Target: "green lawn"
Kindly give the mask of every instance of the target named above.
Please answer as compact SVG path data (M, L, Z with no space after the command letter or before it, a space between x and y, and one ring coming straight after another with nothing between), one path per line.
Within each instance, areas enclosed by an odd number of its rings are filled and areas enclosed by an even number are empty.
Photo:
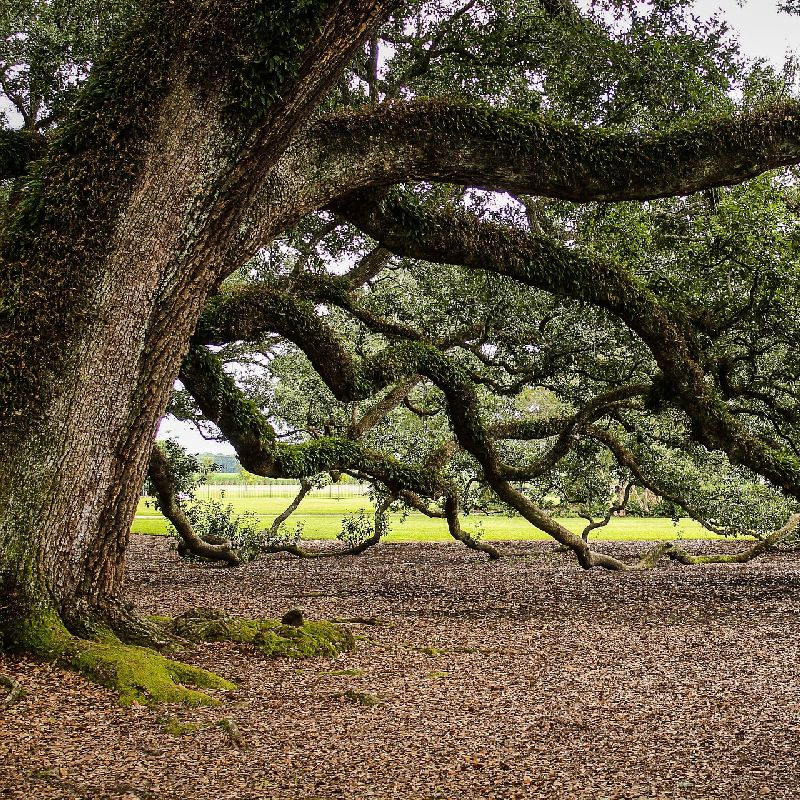
M306 498L298 510L290 519L290 523L302 521L304 525L304 539L332 539L339 532L342 516L362 508L370 509L368 497L343 497L311 496ZM620 540L647 540L716 538L691 520L682 520L676 525L666 518L644 518L627 517L614 519L610 524L593 535L593 539ZM545 539L549 538L518 517L472 515L463 518L463 527L470 532L476 532L476 523L482 523L485 539L495 541ZM430 519L415 512L402 523L399 514L393 518L391 533L385 541L451 541L444 520ZM290 501L290 497L233 497L229 493L222 499L226 503L230 502L238 513L249 511L258 514L266 528ZM152 534L165 534L167 521L143 498L140 502L132 529L133 533ZM559 521L571 530L579 533L585 523L581 519L570 518Z

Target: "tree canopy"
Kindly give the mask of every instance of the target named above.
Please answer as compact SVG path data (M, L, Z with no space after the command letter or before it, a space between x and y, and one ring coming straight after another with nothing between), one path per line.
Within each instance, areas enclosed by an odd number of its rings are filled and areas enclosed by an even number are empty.
M704 436L672 387L694 366L685 362L662 369L660 358L674 359L676 344L704 365L740 434L755 435L791 451L788 423L795 383L790 363L779 363L777 337L792 341L791 313L776 296L794 297L797 189L791 172L773 172L740 186L710 188L686 198L597 204L586 158L570 158L553 147L551 169L582 169L580 188L551 188L552 200L514 191L485 191L489 182L421 183L363 190L304 219L235 272L206 306L181 375L185 389L172 406L181 417L216 423L255 472L277 476L341 469L385 485L413 507L443 515L445 496L469 503L482 487L564 542L574 542L542 506L554 495L573 502L594 526L616 509L611 486L641 486L667 499L675 514L690 514L714 532L770 535L796 507L786 493L762 479L762 470ZM463 116L462 170L472 154L468 142L477 107L508 129L508 154L501 134L495 143L491 169L515 171L525 159L532 110L568 141L602 125L600 144L611 151L627 137L650 135L650 147L667 149L698 126L716 127L733 112L772 113L793 95L792 64L780 73L745 61L719 18L699 24L681 3L647 9L596 6L590 15L529 4L470 4L421 8L378 29L329 101L332 110L318 122L329 144L339 119L353 135L361 125L390 126L378 117L414 115L413 137L446 107L442 101L418 99L448 93L449 125ZM281 441L304 445L311 461L288 464L265 453L259 439L249 456L241 409L225 408L211 376L221 361L229 370L217 377L255 403L253 425L271 424ZM605 192L614 156L596 156ZM626 161L627 181L643 156L641 146ZM650 195L673 174L645 178ZM365 447L341 459L338 447L346 443ZM719 128L716 141L726 145L736 131ZM355 106L354 119L342 117L342 106ZM617 190L634 197L642 186ZM671 142L657 140L666 124Z

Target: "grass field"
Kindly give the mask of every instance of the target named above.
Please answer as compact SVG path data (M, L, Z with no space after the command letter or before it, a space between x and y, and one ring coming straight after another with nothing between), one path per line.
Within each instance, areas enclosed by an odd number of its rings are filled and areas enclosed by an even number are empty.
M290 519L290 523L304 522L304 539L332 539L338 533L343 515L354 512L361 508L370 509L368 497L350 496L340 498L312 495L306 498L298 510ZM692 520L681 520L676 526L670 519L625 517L615 519L606 527L593 534L593 539L614 540L650 540L715 538ZM473 533L477 532L476 523L480 523L486 541L549 539L519 517L471 515L463 518L463 527ZM414 512L402 523L399 514L393 518L391 532L385 541L451 541L444 520L431 519ZM222 498L225 503L229 502L237 513L248 511L257 514L265 527L290 503L289 493L283 497L268 496L232 497L228 494ZM133 533L152 534L165 534L168 523L151 505L146 497L141 499L132 529ZM585 524L583 520L570 518L559 520L570 530L579 532ZM219 492L212 491L210 497L219 499Z

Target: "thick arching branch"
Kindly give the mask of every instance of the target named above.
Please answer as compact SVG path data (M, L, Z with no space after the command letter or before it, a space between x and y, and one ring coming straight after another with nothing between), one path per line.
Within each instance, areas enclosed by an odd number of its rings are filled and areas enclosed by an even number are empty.
M395 194L378 202L370 192L337 205L338 211L395 253L439 263L456 264L509 276L529 286L597 305L617 316L645 342L663 373L658 382L662 400L680 407L691 418L693 438L710 449L722 449L734 464L745 466L765 477L794 497L800 498L800 460L752 435L726 406L705 369L705 358L690 321L663 303L616 262L557 244L545 238L479 220L467 213L421 211Z
M567 247L549 238L505 225L483 221L467 211L421 209L411 198L397 192L387 194L366 190L336 204L335 209L359 228L398 255L443 264L454 264L510 277L524 284L556 295L583 301L602 308L620 317L644 338L663 337L666 330L671 334L671 345L677 340L684 351L690 346L694 357L697 349L689 321L677 319L663 308L655 295L622 265L611 260L576 248Z
M232 378L225 373L218 358L202 347L194 347L184 360L179 378L195 399L206 418L215 423L235 448L242 464L248 471L267 477L304 477L334 470L357 469L388 486L391 490L409 488L428 496L436 490L436 476L368 449L358 442L330 437L315 439L299 444L286 444L277 441L271 425L255 404L239 390Z
M389 412L408 399L408 395L420 381L419 376L411 376L402 380L384 396L364 411L360 418L354 420L348 432L349 438L359 439L383 420Z
M307 132L305 144L339 176L335 165L347 162L349 190L419 180L438 181L581 202L598 201L641 200L688 194L709 187L736 184L770 169L800 163L800 103L789 100L747 113L704 116L656 132L634 133L599 127L588 128L536 114L433 100L386 104L381 107L320 120ZM348 187L339 185L340 196Z

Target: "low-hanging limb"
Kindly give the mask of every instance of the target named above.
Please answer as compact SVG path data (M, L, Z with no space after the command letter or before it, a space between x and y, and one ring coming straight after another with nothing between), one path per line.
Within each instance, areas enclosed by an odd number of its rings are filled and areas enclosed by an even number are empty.
M448 526L448 531L452 537L469 548L482 552L487 555L490 560L497 560L501 558L501 554L496 548L464 531L461 527L458 495L454 491L445 497L444 511L434 510L420 497L412 492L405 491L400 493L401 499L410 507L418 511L429 518L436 519L446 519Z
M362 541L350 546L331 551L314 551L303 548L296 543L278 541L278 529L297 508L304 497L313 486L310 481L302 480L300 490L292 502L275 520L270 529L271 542L262 548L264 553L272 553L285 552L303 559L325 558L360 555L371 547L379 543L388 530L386 515L389 508L396 498L395 494L390 494L379 503L374 512L374 529L373 534Z
M720 563L727 564L739 564L747 562L774 549L800 526L800 514L793 514L782 527L773 531L766 536L754 542L752 546L738 553L717 555L693 555L672 543L668 543L669 547L665 551L665 555L672 560L685 565L699 565Z
M517 472L499 461L492 442L490 432L483 423L473 381L436 348L417 342L404 342L390 346L368 359L355 359L343 348L334 331L315 315L309 303L306 309L290 299L291 314L283 316L281 332L302 348L327 385L340 400L362 399L405 377L418 374L427 377L442 390L446 398L450 417L459 444L478 460L484 470L487 482L498 496L532 524L575 552L581 566L588 569L597 566L615 570L650 568L667 551L663 545L657 546L633 566L608 556L593 552L585 541L562 526L513 487L510 481ZM639 294L646 304L658 311L658 319L648 322L669 325L673 339L681 340L684 356L696 366L697 356L690 355L696 348L688 323L675 322L674 315L669 319L654 297L639 286ZM623 307L623 291L631 288L630 277L607 266L601 271L607 275L616 274L618 282L591 290L606 298L605 303ZM221 314L229 336L238 331L235 317ZM228 378L225 406L237 394L232 381ZM627 388L633 394L618 399L624 400L640 395L650 387ZM581 425L592 422L596 417L587 408L580 420ZM225 341L217 320L212 322L216 341ZM572 437L564 434L561 449L570 449ZM394 485L395 490L414 488L397 480ZM370 470L353 462L352 467L374 475ZM229 312L231 308L221 301L217 308ZM257 325L249 327L252 335L260 329ZM266 324L267 320L262 316L259 323ZM648 332L654 336L656 327ZM205 351L204 359L212 357ZM427 490L422 495L432 496Z
M177 496L174 477L168 461L161 448L154 445L148 468L148 477L152 486L161 512L171 523L181 538L181 543L184 547L178 549L181 555L185 554L182 549L194 556L214 561L224 561L230 566L240 566L241 559L234 549L230 541L208 541L198 535L182 508Z
M444 515L447 521L449 533L452 537L469 548L486 554L490 560L500 560L500 553L493 546L475 537L461 527L459 509L458 495L454 494L446 496L444 507Z
M198 329L195 340L219 342L260 335L265 330L277 330L301 347L330 388L340 399L353 400L380 391L391 379L400 380L397 389L398 397L406 393L419 379L412 365L416 359L420 363L421 371L430 374L441 370L425 364L428 348L419 348L413 352L398 346L399 360L407 362L409 375L398 374L384 351L371 363L355 360L346 353L334 331L314 314L312 305L284 295L278 296L275 292L249 291L221 297L205 309L203 325ZM461 529L457 511L448 517L449 531L457 540L494 558L499 557L495 549L475 539ZM303 553L296 545L289 545L297 556ZM467 422L467 415L461 414L462 422ZM393 405L396 399L390 394Z
M301 477L299 490L288 506L274 519L269 529L268 536L269 543L263 545L261 549L265 553L274 553L285 552L300 558L315 558L324 557L325 553L307 550L290 541L281 541L279 534L280 527L296 510L313 487L313 482Z
M465 372L436 348L416 342L405 342L388 347L368 359L355 360L342 345L334 331L318 318L310 319L296 304L282 332L301 347L337 399L350 400L364 398L410 375L423 375L432 381L445 395L454 432L460 445L474 457L495 482L492 487L505 500L532 524L575 552L581 565L587 568L598 566L621 569L624 565L606 556L594 555L583 540L556 522L511 486L505 474L511 469L500 462L489 434L484 424L474 383ZM220 427L242 457L253 460L245 464L249 471L283 477L274 454L276 445L269 443L274 434L264 418L221 369L218 360L202 346L195 346L183 363L181 380L198 402L205 415ZM360 464L356 458L344 467L360 469L395 490L409 489L428 497L434 496L435 481L428 481L428 487L421 491L395 474L391 483L372 470L381 469L380 463ZM219 315L226 326L234 323L223 302L218 307L227 311ZM226 341L221 334L222 326L214 324L216 342ZM293 448L312 447L317 443L310 442ZM427 474L426 470L415 470L414 476ZM329 470L333 465L329 464L315 471ZM250 327L251 336L261 330Z

